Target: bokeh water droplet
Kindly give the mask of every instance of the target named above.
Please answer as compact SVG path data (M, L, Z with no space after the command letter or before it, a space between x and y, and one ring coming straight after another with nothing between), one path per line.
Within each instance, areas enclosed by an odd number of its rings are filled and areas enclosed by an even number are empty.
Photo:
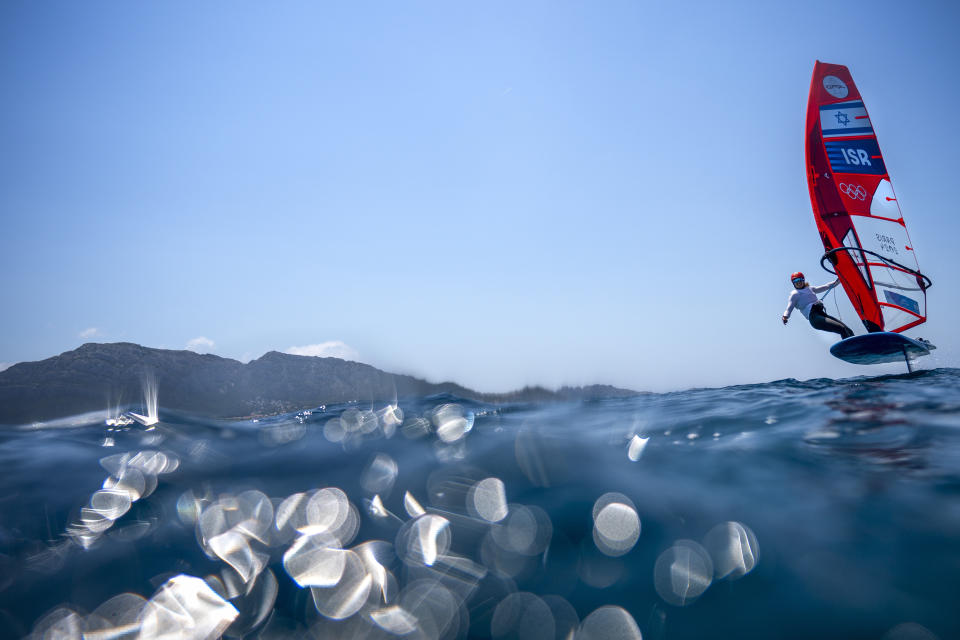
M576 640L642 640L642 634L632 615L623 608L616 606L603 606L590 613L584 620L576 635Z
M399 469L395 460L389 455L382 453L378 453L369 462L362 473L360 483L365 490L371 493L389 496L397 477Z
M135 633L139 628L139 620L147 601L144 597L133 593L123 593L110 598L95 609L86 619L86 630L88 639L117 637L122 638L127 635Z
M556 627L552 612L547 604L535 594L527 592L517 592L509 595L498 603L494 611L491 622L491 636L498 639L537 640L554 640Z
M341 578L347 562L346 553L334 538L323 534L300 536L283 555L283 565L289 576L301 587L318 586L331 586L337 584Z
M239 614L236 608L211 589L209 585L199 578L182 574L169 579L149 601L144 608L141 620L140 636L144 638L173 639L211 639L219 637Z
M314 604L318 612L325 617L336 620L341 620L349 617L358 612L365 603L370 593L373 581L360 557L352 551L343 551L344 566L339 579L335 584L327 586L315 586L311 588Z
M654 583L656 591L665 602L677 606L687 606L697 600L711 585L713 576L713 566L708 552L699 544L691 540L679 540L658 557L654 570Z
M404 497L404 504L405 510L410 517L415 518L425 514L425 510L409 491L406 491Z
M742 577L754 569L759 559L759 548L756 537L751 529L740 523L731 521L716 526L704 537L704 546L708 551L712 559L716 578L734 580Z
M492 523L499 522L509 515L504 482L498 478L487 478L476 483L470 490L467 497L467 507L470 514Z
M649 441L649 437L642 437L638 435L634 435L630 441L628 448L628 459L634 462L639 461Z
M410 634L417 629L418 622L416 618L408 612L402 607L396 605L372 611L370 615L375 624L385 631L394 635L403 636Z
M597 500L593 509L594 526L593 531L593 540L599 550L607 556L620 556L630 551L638 540L641 530L640 519L632 502L625 495L614 493L607 493Z
M898 625L888 631L882 636L881 640L940 640L939 636L920 624L912 622L906 622Z
M405 562L430 566L434 564L438 558L448 551L451 543L451 532L448 520L438 515L430 514L425 514L406 524L399 532L396 546L399 553Z

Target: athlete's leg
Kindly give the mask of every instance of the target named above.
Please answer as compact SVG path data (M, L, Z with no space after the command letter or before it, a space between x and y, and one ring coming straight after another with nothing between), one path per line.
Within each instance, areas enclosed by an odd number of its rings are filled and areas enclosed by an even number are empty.
M844 323L838 319L833 317L829 315L824 315L825 319L832 326L840 329L840 336L844 339L854 336L854 332Z
M845 324L823 312L822 307L816 306L810 310L809 322L815 329L836 333L844 339L855 335Z

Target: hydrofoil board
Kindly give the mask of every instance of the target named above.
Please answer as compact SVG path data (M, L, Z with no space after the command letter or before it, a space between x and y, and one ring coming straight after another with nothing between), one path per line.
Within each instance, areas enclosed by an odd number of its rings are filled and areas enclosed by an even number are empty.
M919 357L929 355L931 350L936 348L932 343L922 339L913 339L896 332L874 332L848 338L834 344L830 349L831 354L840 359L855 364L874 364L898 362L906 360L908 364L912 360Z

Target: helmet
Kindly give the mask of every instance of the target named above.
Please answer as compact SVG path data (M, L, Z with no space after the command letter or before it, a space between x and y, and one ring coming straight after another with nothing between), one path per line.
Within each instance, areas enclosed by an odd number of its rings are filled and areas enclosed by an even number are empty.
M795 282L798 280L802 281L805 280L804 274L803 273L798 271L791 274L790 278L791 282Z

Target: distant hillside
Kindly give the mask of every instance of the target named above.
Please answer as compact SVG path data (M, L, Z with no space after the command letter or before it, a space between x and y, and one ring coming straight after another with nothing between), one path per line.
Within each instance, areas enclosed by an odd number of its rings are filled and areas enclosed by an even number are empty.
M638 396L637 392L607 386L565 387L555 392L536 386L505 394L483 394L452 383L433 384L414 377L387 373L368 365L339 359L290 355L273 351L247 364L213 355L149 348L130 343L89 344L42 361L17 364L0 372L0 424L19 424L101 410L111 406L142 403L142 384L146 375L156 376L161 407L216 417L232 417L281 413L346 401L388 401L395 397L420 396L443 393L490 403Z

